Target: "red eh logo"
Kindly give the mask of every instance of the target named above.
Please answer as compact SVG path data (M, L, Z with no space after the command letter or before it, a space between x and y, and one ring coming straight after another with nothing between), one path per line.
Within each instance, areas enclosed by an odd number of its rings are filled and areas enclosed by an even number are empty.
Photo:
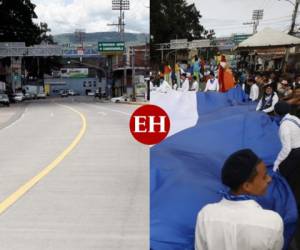
M153 105L145 105L135 110L130 119L130 130L134 138L138 141L144 144L151 145L156 144L162 141L166 137L169 132L170 128L170 120L166 112L161 108L157 106Z

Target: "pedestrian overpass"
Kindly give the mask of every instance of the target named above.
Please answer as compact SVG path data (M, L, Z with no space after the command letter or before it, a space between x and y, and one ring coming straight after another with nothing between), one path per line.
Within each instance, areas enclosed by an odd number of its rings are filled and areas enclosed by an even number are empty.
M92 47L86 48L82 51L83 50L77 50L76 48L66 47L59 45L44 44L36 45L27 48L24 42L14 42L12 43L8 42L6 43L1 41L0 46L0 58L9 57L44 57L57 56L69 58L70 57L74 58L87 57L99 57L101 56L98 51L96 47L94 48Z

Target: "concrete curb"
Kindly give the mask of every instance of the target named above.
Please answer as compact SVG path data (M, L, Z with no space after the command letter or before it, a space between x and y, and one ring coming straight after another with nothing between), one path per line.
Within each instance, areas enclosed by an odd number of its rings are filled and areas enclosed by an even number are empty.
M151 104L148 102L128 102L124 104L138 105L140 106L143 105Z

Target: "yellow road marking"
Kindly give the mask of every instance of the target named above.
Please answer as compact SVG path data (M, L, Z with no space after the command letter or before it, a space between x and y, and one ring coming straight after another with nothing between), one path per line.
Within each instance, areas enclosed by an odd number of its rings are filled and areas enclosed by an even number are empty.
M4 212L20 198L35 185L55 168L56 168L61 161L76 147L85 133L87 125L86 119L84 115L80 112L70 107L64 105L60 105L67 108L76 113L80 116L82 123L82 125L80 131L76 137L68 147L53 161L39 173L26 183L20 187L13 193L3 201L0 204L0 215Z

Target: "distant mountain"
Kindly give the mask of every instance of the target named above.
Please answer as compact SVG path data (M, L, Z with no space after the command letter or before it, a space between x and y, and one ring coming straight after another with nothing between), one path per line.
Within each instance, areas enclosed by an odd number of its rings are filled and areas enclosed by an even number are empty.
M94 33L85 33L84 36L84 43L93 44L97 44L99 41L103 42L107 42L120 41L120 34L117 32L98 32ZM74 33L68 33L64 34L54 35L54 41L58 43L59 44L79 44L79 41L78 37L76 37ZM125 41L128 42L140 42L144 43L146 40L149 41L149 34L139 33L125 33Z

